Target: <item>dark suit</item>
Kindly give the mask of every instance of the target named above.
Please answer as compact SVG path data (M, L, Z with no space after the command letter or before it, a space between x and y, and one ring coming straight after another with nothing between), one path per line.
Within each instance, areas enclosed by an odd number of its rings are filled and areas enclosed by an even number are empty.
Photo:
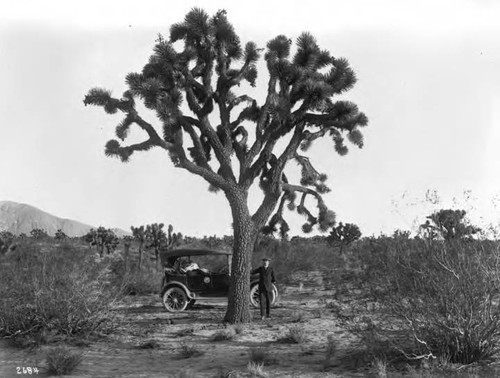
M274 272L271 267L265 268L262 266L251 271L251 274L259 273L259 281L260 303L260 308L261 316L269 316L270 312L270 302L272 298L273 292L273 285L271 284L275 282Z

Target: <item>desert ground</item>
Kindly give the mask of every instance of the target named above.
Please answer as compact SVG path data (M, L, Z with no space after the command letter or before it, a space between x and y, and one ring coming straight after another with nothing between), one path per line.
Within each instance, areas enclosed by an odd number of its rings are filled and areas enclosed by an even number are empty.
M116 316L117 328L111 333L63 346L84 354L82 361L70 377L296 377L422 377L444 376L469 377L497 376L498 372L492 367L436 374L436 370L429 371L408 369L386 371L384 366L377 366L368 354L359 349L360 344L347 325L347 321L339 309L348 307L355 297L340 295L317 279L310 283L305 282L281 287L281 295L269 319L261 320L258 309L252 309L253 322L242 326L225 325L221 321L225 312L225 300L205 300L195 305L192 309L179 313L167 313L157 295L128 296L114 305L113 312ZM3 342L0 351L0 377L19 377L17 367L38 367L40 376L47 376L44 357L47 346L38 347L32 350L14 349ZM247 368L252 354L255 360L264 362L263 371L252 372ZM289 328L300 329L298 340L289 340ZM374 310L369 303L362 306L369 313ZM328 338L330 338L330 351L328 351ZM222 340L216 340L217 335L221 336Z
M334 310L326 308L325 298L330 298L333 294L320 285L299 283L295 286L281 287L282 293L269 319L261 320L259 310L252 309L254 322L240 327L226 326L222 322L226 304L224 300L205 300L195 305L192 309L179 313L168 313L163 307L159 297L155 295L139 296L128 296L114 306L118 328L110 334L69 347L85 353L82 361L71 377L183 377L252 376L247 367L252 351L257 354L264 353L264 368L270 377L362 377L371 371L360 361L358 367L355 360L346 365L345 353L354 340L352 335L346 331ZM44 376L44 347L29 351L11 348L4 343L0 352L0 377L17 377L16 367L39 367L39 376ZM304 339L297 343L286 339L289 327L296 327L303 330ZM338 349L330 359L326 359L327 336L331 334ZM222 332L230 335L231 340L214 341L214 335ZM191 358L181 351L194 345L196 350Z

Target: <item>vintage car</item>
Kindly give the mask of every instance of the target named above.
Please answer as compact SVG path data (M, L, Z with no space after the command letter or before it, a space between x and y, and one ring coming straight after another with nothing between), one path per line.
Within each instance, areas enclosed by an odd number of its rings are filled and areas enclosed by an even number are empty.
M160 295L167 312L180 312L193 306L197 299L227 297L229 289L231 260L232 256L231 252L218 251L206 249L177 249L160 251L160 256L164 269L164 273ZM253 307L260 307L260 297L258 285L258 276L252 276L251 281L250 300ZM272 305L276 302L278 295L278 289L273 285L273 292Z

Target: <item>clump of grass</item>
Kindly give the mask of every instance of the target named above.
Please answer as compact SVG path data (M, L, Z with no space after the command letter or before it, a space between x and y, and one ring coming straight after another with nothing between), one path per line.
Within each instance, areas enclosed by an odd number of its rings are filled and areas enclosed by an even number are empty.
M268 378L269 374L264 370L264 364L262 363L249 362L247 366L248 371L251 375L251 377Z
M193 371L189 369L185 370L180 371L176 377L179 378L196 378L196 377Z
M327 339L327 343L325 353L325 359L323 363L323 367L326 368L330 367L332 358L334 358L337 352L337 343L334 338L333 335L328 335Z
M237 371L233 370L229 370L222 368L215 374L214 378L239 378L240 376L240 375Z
M245 330L245 326L242 324L237 324L233 327L235 334L240 335L242 335L243 334Z
M307 339L305 330L302 326L298 325L295 325L288 328L288 333L284 336L278 339L278 342L283 343L292 343L301 344L307 341L309 339Z
M47 370L48 374L53 375L67 375L73 372L76 367L81 363L82 357L82 353L74 353L70 352L67 348L61 347L57 347L49 350L46 356Z
M179 357L182 358L188 358L200 356L204 354L204 352L197 347L197 346L193 344L189 344L183 341L182 340L179 344Z
M315 318L319 319L322 318L323 314L322 310L320 309L315 309L311 311L311 312L314 317Z
M302 312L294 312L292 315L290 322L294 323L298 323L303 322L307 320L305 314Z
M157 340L152 339L144 342L140 344L135 348L140 349L155 349L160 348L161 345L160 344Z
M270 353L269 348L262 348L256 347L258 348L250 348L249 351L249 362L251 362L257 364L270 365L275 363L278 361L273 357L272 357Z
M374 361L374 368L376 376L376 377L381 378L387 378L387 364L386 360L380 358L376 358Z
M178 331L175 335L175 337L184 337L188 336L193 335L194 331L194 329L192 328L185 328L187 329L182 329Z
M233 340L235 336L235 334L229 330L220 330L213 335L211 339L216 342L220 341L224 341Z

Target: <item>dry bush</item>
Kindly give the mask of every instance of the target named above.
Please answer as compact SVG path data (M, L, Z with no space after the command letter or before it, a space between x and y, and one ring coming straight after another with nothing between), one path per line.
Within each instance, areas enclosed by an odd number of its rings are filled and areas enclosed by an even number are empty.
M157 340L151 339L152 340L148 340L136 346L137 349L157 349L161 347L161 345Z
M336 356L338 348L338 344L335 340L333 336L334 335L328 335L327 338L327 343L325 353L325 359L323 362L323 368L325 369L329 367L330 367L332 359Z
M221 331L217 331L213 336L212 334L211 340L215 342L232 340L235 338L235 334L232 332L228 330L219 330Z
M239 375L238 371L221 368L216 374L214 377L215 378L238 378L240 377L240 373Z
M182 329L176 332L175 337L184 337L193 335L194 331L194 329L192 328L184 328L186 329Z
M269 348L261 348L258 347L254 348L250 348L249 351L249 362L251 362L257 364L269 365L277 363L277 361L271 354Z
M265 378L269 378L269 374L265 371L264 366L264 364L262 363L249 362L247 366L247 370L251 375L251 377Z
M201 356L205 353L197 347L197 346L193 344L189 344L183 341L182 340L179 344L179 357L182 358L188 358Z
M46 355L47 371L49 375L68 375L72 373L77 366L81 363L82 357L82 353L74 353L70 352L67 348L61 347L57 347L49 350Z
M242 335L245 331L245 325L244 325L240 323L235 325L234 324L233 328L236 335Z
M443 358L452 363L468 364L493 358L500 350L500 254L497 242L481 241L446 241L403 240L385 238L375 241L367 251L361 251L360 258L361 264L367 267L364 278L372 296L382 304L381 311L387 321L398 326L400 332L398 336L384 331L383 324L377 324L378 330L391 346L410 360ZM412 341L405 344L404 339Z
M70 337L85 337L96 331L104 331L111 325L110 305L119 293L111 286L110 273L107 265L96 260L94 255L69 244L55 245L38 243L34 244L29 243L19 247L15 252L0 262L0 337L7 338L22 346L37 344Z
M306 332L303 326L297 325L295 325L288 328L288 331L286 335L278 339L277 341L281 343L292 343L301 344L307 341L308 339L306 335Z

